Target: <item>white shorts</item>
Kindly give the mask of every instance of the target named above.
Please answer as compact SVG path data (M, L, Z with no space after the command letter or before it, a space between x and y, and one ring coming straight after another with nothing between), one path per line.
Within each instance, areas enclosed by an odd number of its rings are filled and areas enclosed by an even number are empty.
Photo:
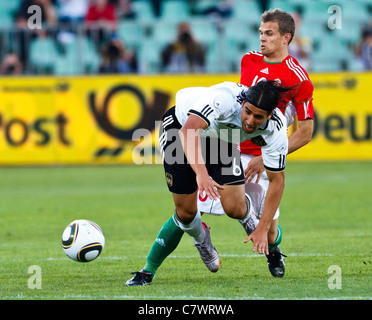
M261 176L259 183L245 183L245 191L249 196L251 200L251 213L252 217L259 219L261 215L263 208L265 200L267 190L269 185L269 181L267 175L265 170ZM198 208L200 212L212 215L220 216L225 214L225 213L220 200L216 200L210 199L204 194L199 194L198 190ZM242 154L241 159L242 165L244 170L246 169L250 161L254 156ZM273 219L274 220L278 218L280 213L278 208ZM256 177L254 177L252 181L256 181ZM256 222L258 223L258 219Z

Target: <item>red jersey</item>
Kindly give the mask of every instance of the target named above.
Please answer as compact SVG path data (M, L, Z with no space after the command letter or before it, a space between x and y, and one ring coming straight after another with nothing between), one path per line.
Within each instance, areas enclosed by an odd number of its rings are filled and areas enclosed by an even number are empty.
M288 55L282 62L272 63L266 62L262 53L255 51L251 51L244 55L241 62L241 76L240 83L247 86L255 85L259 81L263 79L270 80L278 80L283 86L288 87L295 86L295 89L291 90L288 95L284 95L279 103L278 107L284 114L286 106L292 102L296 108L298 120L313 119L314 113L312 98L313 92L313 86L306 71L300 65L295 58ZM252 155L261 155L261 148L255 145L250 140L240 143L241 153Z
M102 20L110 22L115 22L116 20L115 12L115 8L113 5L109 4L100 10L95 6L93 5L88 8L88 11L86 17L86 21L89 22L94 22Z

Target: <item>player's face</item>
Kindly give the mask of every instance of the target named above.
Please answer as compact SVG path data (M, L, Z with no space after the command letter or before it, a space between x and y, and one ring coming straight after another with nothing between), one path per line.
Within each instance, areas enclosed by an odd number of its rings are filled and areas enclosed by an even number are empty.
M271 114L270 114L265 110L256 107L250 103L248 102L244 102L242 106L242 107L241 115L242 127L245 133L251 134L255 132L258 128L262 126L265 122L271 118Z
M260 50L263 55L269 57L278 53L287 48L287 35L281 35L279 31L279 27L277 22L268 22L264 23L262 22L259 29L260 37Z

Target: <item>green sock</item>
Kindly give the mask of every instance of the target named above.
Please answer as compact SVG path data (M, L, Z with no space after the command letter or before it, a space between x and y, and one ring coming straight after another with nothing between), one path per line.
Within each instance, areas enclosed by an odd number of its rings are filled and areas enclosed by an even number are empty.
M275 250L280 243L281 243L282 239L282 230L280 226L278 224L278 232L277 237L274 243L273 244L269 244L268 246L269 252L275 251Z
M144 271L151 272L154 276L157 270L165 259L173 252L178 245L184 233L179 227L173 215L163 226L160 231L156 239L153 244L148 256L146 263L143 269Z

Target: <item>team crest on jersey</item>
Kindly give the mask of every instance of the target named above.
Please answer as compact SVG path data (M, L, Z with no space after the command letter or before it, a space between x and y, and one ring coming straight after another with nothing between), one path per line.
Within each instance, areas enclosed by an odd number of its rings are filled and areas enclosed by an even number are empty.
M172 187L173 185L173 176L169 173L166 172L166 182L168 186L168 187Z
M267 144L263 137L261 135L259 136L254 137L251 139L252 143L253 143L258 146L260 147L264 146L268 145Z

